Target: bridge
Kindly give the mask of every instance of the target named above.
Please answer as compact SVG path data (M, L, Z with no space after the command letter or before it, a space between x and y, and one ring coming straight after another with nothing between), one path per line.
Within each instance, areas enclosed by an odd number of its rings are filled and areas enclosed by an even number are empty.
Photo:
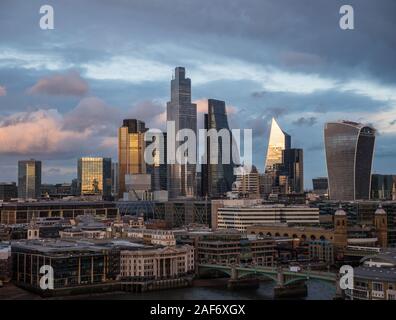
M296 282L312 279L322 280L336 284L337 282L337 275L331 272L315 271L306 269L302 269L298 272L294 272L287 268L267 267L256 266L226 265L204 264L198 264L198 274L202 275L214 270L228 275L232 280L236 280L251 277L263 277L275 281L278 287L282 287L287 286Z

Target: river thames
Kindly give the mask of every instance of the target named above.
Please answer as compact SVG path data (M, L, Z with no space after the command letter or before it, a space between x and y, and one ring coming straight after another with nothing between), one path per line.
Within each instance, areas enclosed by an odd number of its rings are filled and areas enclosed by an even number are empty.
M100 295L84 296L85 299L114 300L245 300L249 299L256 300L273 300L273 290L274 284L271 282L261 282L259 288L257 289L230 290L223 286L216 286L204 287L196 286L185 288L165 290L140 293L112 293ZM312 300L332 300L335 294L335 287L329 283L317 280L307 280L308 290L308 296L301 299Z

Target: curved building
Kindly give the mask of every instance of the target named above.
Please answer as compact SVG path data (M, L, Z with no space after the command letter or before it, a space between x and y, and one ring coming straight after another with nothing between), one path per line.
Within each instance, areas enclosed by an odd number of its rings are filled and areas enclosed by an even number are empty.
M331 200L357 200L370 198L371 177L372 159L373 161L375 138L375 129L369 126L349 121L341 121L339 122L331 122L325 124L324 133L326 158L329 184L329 196Z

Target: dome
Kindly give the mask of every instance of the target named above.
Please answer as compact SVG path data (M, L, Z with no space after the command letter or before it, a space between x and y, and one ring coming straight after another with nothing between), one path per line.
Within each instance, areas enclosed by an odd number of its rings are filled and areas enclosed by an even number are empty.
M375 212L375 215L386 215L386 213L384 209L383 209L381 204L379 204L379 205Z
M343 209L341 205L342 204L340 204L338 209L335 211L335 215L338 216L346 216L346 213Z

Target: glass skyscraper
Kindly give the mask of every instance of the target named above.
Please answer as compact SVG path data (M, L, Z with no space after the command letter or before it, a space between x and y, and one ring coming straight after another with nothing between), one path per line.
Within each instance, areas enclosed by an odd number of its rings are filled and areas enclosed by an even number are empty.
M289 186L290 192L295 193L304 193L304 181L303 158L303 149L283 149L283 154L284 174L288 176L289 181Z
M78 187L81 195L101 195L105 199L111 197L112 186L111 163L111 158L91 157L83 157L78 160Z
M219 134L219 130L226 129L229 133L228 150L220 134L217 145L217 154L216 159L211 159L211 146L212 144L209 137L207 138L206 147L206 164L202 166L202 170L208 170L202 173L204 187L203 188L204 196L208 195L210 197L221 197L227 192L232 190L232 186L234 179L232 152L232 137L228 122L226 110L225 102L220 100L210 99L208 101L208 114L204 114L204 125L207 130L215 129ZM228 152L229 163L223 163L224 152Z
M283 164L282 151L286 149L290 149L291 145L291 137L285 132L281 129L276 120L272 118L270 133L267 154L265 167L265 171L272 171L275 165Z
M18 161L18 197L24 199L39 199L41 196L41 170L42 166L41 161L37 161L33 159L29 160Z
M343 121L339 122L325 123L324 134L327 167L329 182L329 198L332 200L351 200L370 199L371 175L371 171L374 152L375 134L375 129L369 126L349 121Z
M167 121L175 121L175 133L182 129L191 129L196 135L197 131L197 111L196 104L191 103L191 80L185 77L185 67L176 67L174 77L171 81L171 99L167 104ZM186 153L186 160L185 164L181 164L177 163L173 164L169 164L167 173L168 177L167 181L168 187L168 194L170 199L181 198L193 198L196 194L196 164L187 164L187 155ZM181 142L173 141L168 141L175 144L175 150L177 150Z
M147 130L143 121L132 119L127 119L123 121L123 126L119 128L118 139L118 160L119 164L118 177L119 186L118 189L119 197L122 198L125 191L125 175L130 174L146 174L146 163L144 159L145 146L144 135Z

